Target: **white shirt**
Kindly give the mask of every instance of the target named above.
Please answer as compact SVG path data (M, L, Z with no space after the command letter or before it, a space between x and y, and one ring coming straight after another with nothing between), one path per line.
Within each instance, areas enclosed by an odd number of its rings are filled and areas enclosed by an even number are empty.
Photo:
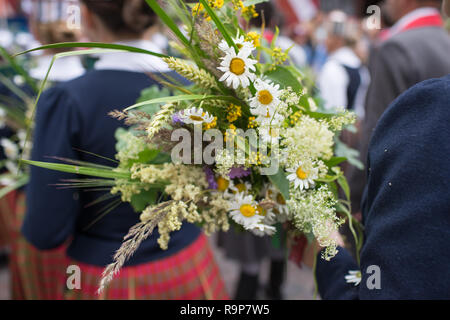
M85 70L82 64L79 56L69 56L57 59L56 59L49 74L48 79L50 81L57 82L68 81L78 77L84 74ZM52 55L44 55L36 58L37 66L31 69L29 73L32 78L39 80L44 80L53 57Z
M168 66L161 58L151 55L138 53L124 52L115 52L111 53L107 53L95 54L99 59L95 64L94 68L99 70L103 69L139 72L165 73L170 71ZM135 40L131 41L116 42L118 44L136 47L157 53L162 53L160 47L151 41L149 40Z
M347 90L350 80L347 72L342 65L345 65L351 68L360 68L361 84L359 88L355 99L354 108L359 118L364 118L364 103L365 97L370 80L369 74L365 67L363 67L360 59L349 47L344 47L335 51L329 56L318 77L318 85L321 95L324 100L325 106L326 109L331 110L340 107L348 108L347 94Z

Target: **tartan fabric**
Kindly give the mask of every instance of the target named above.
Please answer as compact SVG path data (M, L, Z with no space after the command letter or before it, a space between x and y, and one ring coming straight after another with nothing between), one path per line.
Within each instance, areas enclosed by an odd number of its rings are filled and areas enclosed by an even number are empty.
M66 290L66 299L109 299L113 300L124 299L184 300L201 300L206 299L210 300L229 299L206 236L202 234L190 245L178 253L164 259L135 266L124 267L119 274L111 281L109 285L99 297L96 293L104 268L79 263L72 260L72 264L79 266L81 271L81 289Z
M9 264L11 277L12 291L12 298L20 300L59 300L64 298L64 287L62 284L65 280L66 274L66 270L69 260L66 255L66 246L64 245L52 250L41 251L32 246L21 234L20 230L23 220L25 212L25 194L21 192L11 194L10 199L14 206L14 214L11 220L12 223L9 228L9 236L11 244L11 251Z
M0 248L7 247L10 243L10 236L9 231L12 225L12 221L14 217L14 212L15 208L14 201L15 196L14 193L16 192L11 192L0 199Z

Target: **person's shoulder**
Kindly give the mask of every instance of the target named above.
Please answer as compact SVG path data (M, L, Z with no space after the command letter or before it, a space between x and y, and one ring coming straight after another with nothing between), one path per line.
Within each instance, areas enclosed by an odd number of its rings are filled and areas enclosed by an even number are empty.
M440 27L431 26L427 27L415 28L410 30L406 30L395 35L386 40L385 43L404 43L415 42L416 45L420 45L424 41L431 40L429 39L443 38L445 39L450 38L446 30Z
M450 95L450 74L441 78L434 78L423 81L415 85L406 91L396 99L392 105L393 108L405 107L410 108L415 106L422 109L426 105L428 109L422 111L426 112L436 108L443 108L447 109Z
M397 98L388 108L380 119L375 133L374 138L385 136L388 132L396 135L400 134L409 135L408 131L417 135L421 130L424 134L428 131L436 131L437 128L443 128L447 127L450 120L450 110L449 106L450 96L450 74L445 77L427 80L417 84L409 89Z

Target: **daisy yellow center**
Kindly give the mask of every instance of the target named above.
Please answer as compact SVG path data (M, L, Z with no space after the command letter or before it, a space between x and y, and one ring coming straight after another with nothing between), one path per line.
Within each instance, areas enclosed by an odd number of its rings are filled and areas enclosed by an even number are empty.
M237 189L239 193L246 191L247 188L246 188L245 184L241 183L237 184L235 186Z
M234 58L231 60L230 67L230 71L235 74L238 75L242 75L245 71L245 61L240 58Z
M280 193L278 193L276 197L276 200L278 204L285 205L286 203L286 202L282 194Z
M303 170L300 166L296 171L296 174L299 179L304 180L308 178L308 173L304 171Z
M229 185L229 181L222 177L219 177L217 180L218 190L222 192L223 192L227 189Z
M260 90L258 94L258 101L262 104L266 105L270 104L273 100L273 97L269 90Z
M203 118L200 116L191 115L190 118L191 120L196 121L203 121Z
M262 206L258 205L257 204L256 210L258 214L258 215L265 216L266 216L266 211Z
M248 218L253 217L257 212L256 208L249 204L245 204L240 207L240 211L242 215Z

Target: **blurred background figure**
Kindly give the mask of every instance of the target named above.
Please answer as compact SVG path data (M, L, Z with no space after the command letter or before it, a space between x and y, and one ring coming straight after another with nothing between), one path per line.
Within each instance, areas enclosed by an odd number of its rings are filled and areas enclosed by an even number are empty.
M365 106L365 116L361 131L361 139L359 145L359 149L362 163L366 163L368 145L373 131L380 117L391 102L410 87L422 81L433 78L438 78L450 73L450 37L443 27L443 21L440 11L442 0L386 0L385 6L385 12L388 16L388 20L396 22L392 27L385 31L380 42L373 47L369 64L371 79L371 84L368 91ZM352 191L352 205L354 212L360 212L360 204L365 183L365 172L351 168L349 183Z
M157 232L152 233L125 264L120 273L99 296L97 290L105 266L113 262L113 257L131 227L140 221L139 215L129 204L112 201L99 206L95 205L99 198L109 195L109 191L80 192L72 188L56 188L55 184L77 178L77 175L53 172L32 166L30 181L26 189L27 210L21 231L28 241L41 250L56 248L68 242L66 266L75 265L81 269L81 288L72 291L66 287L66 277L58 280L65 299L226 299L227 294L211 250L204 234L194 224L184 223L180 230L172 233L169 248L163 251L157 242L159 236ZM94 69L75 79L62 82L43 93L37 108L33 141L32 160L45 161L51 156L112 166L116 152L115 131L126 124L107 115L112 111L121 110L135 103L144 89L159 85L154 77L173 77L180 80L161 59L154 56L125 52L98 54ZM117 0L109 1L81 0L84 35L92 42L124 44L155 52L161 52L158 45L149 40L150 30L157 24L157 16L143 0ZM102 156L96 158L90 151Z
M76 42L81 40L81 26L72 23L70 14L79 14L79 11L71 12L71 8L79 8L79 4L78 0L66 0L62 1L46 0L32 0L30 4L29 29L35 40L30 46L35 47L42 45L63 42ZM56 60L49 75L49 80L58 82L63 81L67 81L80 76L85 72L80 56L69 56ZM34 65L30 72L30 76L39 80L43 80L47 72L54 54L59 52L68 51L67 49L54 49L52 50L39 51L35 53ZM78 17L73 17L75 22Z
M2 217L6 221L8 240L10 247L9 267L11 280L11 298L16 299L63 299L63 288L60 284L65 275L67 264L64 245L52 250L41 251L32 246L22 235L20 231L23 223L26 208L25 203L26 199L23 190L17 190L7 195L2 201ZM52 43L74 41L79 40L79 29L68 27L68 7L74 5L78 5L77 1L72 0L68 1L35 0L22 2L22 7L28 20L28 27L30 31L23 30L15 35L16 42L15 51ZM62 81L67 81L80 76L85 72L79 57L64 57L64 58L56 60L48 78L50 86ZM27 61L26 65L29 76L37 82L44 80L54 54L66 50L47 50L36 52L32 57L31 61ZM30 95L30 100L34 99L34 93L25 84L18 86ZM5 92L9 88L0 88L0 92L13 98L13 92ZM1 137L10 138L15 134L20 135L20 130L17 134L13 129L9 134ZM26 131L21 133L26 135Z
M255 9L259 16L251 20L251 25L256 31L260 31L264 22L264 34L263 36L268 43L271 43L274 38L276 31L275 32L277 26L279 28L280 32L275 41L274 45L285 51L289 50L289 57L296 66L300 68L307 66L307 56L302 46L295 42L287 35L287 31L285 27L284 15L279 9L276 3L266 2L257 5Z
M332 11L328 16L326 27L327 34L326 43L328 58L319 75L317 84L325 104L325 109L334 109L339 107L343 107L350 110L354 110L361 120L364 116L364 101L368 85L370 81L370 77L366 68L359 57L355 54L355 48L358 42L360 35L359 26L357 22L352 20L342 11Z

